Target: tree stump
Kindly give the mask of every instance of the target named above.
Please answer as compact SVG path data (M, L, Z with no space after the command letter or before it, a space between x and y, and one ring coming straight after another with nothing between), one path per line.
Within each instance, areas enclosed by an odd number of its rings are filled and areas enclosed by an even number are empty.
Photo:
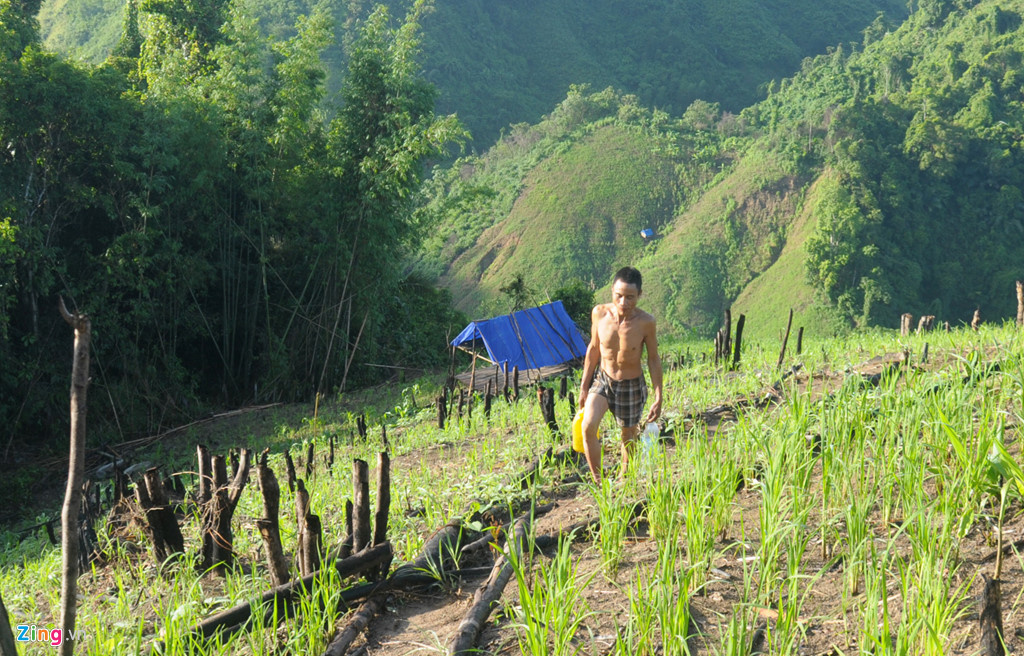
M909 313L905 313L901 315L900 324L900 332L901 336L907 336L910 334L911 324L913 319L913 315Z
M732 335L731 309L724 309L723 341L722 344L722 354L725 359L727 365L731 353Z
M981 649L980 653L984 656L1003 656L1005 652L1003 646L1004 642L1001 607L1001 587L999 579L983 573L984 589L981 601L983 606L979 616L979 622L981 634Z
M558 428L554 408L554 389L541 386L538 389L538 397L543 418L549 430L553 433L558 433Z
M286 465L286 478L289 489L289 491L294 492L296 484L296 472L294 462L291 456L289 447L284 454Z
M369 495L368 466L364 460L357 459L353 461L353 502L354 507L353 524L353 553L358 553L368 546L371 538L370 510Z
M1016 283L1017 309L1016 322L1018 326L1024 326L1024 281L1018 280Z
M305 476L306 480L311 480L314 470L314 454L315 442L312 438L307 446L305 469Z
M241 453L241 463L229 486L227 481L226 464L223 456L213 456L214 482L212 517L208 526L213 529L211 562L206 564L207 568L212 564L218 573L224 574L234 564L233 539L231 524L234 513L248 477L251 458L251 449L243 449Z
M741 354L741 348L743 331L745 324L745 315L740 313L736 327L736 336L731 368L734 370L738 370L740 364Z
M268 568L273 586L283 585L289 581L289 573L287 563L284 556L280 535L279 517L280 503L280 489L274 472L267 464L268 452L266 448L261 455L257 470L257 479L263 499L264 510L262 519L257 520L257 526L267 551Z
M377 467L377 496L374 517L372 546L376 546L387 541L387 537L391 499L390 457L385 450L378 454ZM376 575L381 578L386 575L390 563L383 565Z
M303 568L302 575L306 576L319 571L321 564L322 542L322 526L319 516L310 512L307 504L307 513L304 519L301 562Z
M146 516L150 534L154 547L154 557L157 563L161 563L174 553L184 553L184 540L177 520L168 502L167 495L156 468L150 468L136 489L145 492L137 495L140 505Z

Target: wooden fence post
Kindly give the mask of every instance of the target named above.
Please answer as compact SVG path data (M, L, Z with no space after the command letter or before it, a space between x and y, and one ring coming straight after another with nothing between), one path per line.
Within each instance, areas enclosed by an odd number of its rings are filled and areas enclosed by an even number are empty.
M1017 309L1016 322L1018 326L1024 326L1024 281L1018 280L1016 283Z
M732 369L736 370L740 367L741 352L742 336L745 323L745 315L740 313L736 327L736 335L735 344L732 362Z
M776 368L781 370L785 355L786 348L791 328L793 316L793 311L791 308L789 312L789 317L785 334L783 339L782 346Z
M68 476L62 513L62 575L60 625L64 639L60 647L60 656L72 656L77 640L71 639L75 628L77 602L77 582L79 571L79 516L82 499L82 481L84 477L84 468L86 441L86 420L91 334L91 322L86 315L80 313L70 314L60 297L59 309L61 316L74 330L74 341L72 375L70 395L70 440Z
M727 308L724 312L723 338L722 349L722 354L725 360L726 367L728 366L731 353L732 339L731 309Z
M437 398L436 404L437 408L437 424L439 429L442 430L445 428L446 416L446 390L443 390L441 394Z

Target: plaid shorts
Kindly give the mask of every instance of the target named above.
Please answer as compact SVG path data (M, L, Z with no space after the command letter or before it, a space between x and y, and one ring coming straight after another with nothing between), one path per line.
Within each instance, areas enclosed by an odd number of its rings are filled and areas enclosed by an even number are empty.
M632 379L619 381L611 378L599 367L589 393L601 395L608 400L609 408L620 427L630 427L638 425L647 395L647 390L644 376Z

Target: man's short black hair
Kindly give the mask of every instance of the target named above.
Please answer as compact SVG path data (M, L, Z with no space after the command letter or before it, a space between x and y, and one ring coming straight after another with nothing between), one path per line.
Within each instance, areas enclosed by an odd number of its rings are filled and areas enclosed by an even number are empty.
M642 274L635 268L626 266L617 271L613 279L613 284L617 281L621 280L627 284L631 284L636 286L638 292L642 291Z

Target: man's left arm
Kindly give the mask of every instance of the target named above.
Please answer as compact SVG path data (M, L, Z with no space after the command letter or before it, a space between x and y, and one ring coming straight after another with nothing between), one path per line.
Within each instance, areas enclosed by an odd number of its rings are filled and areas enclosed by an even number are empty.
M656 322L652 317L644 339L648 357L648 366L653 392L653 400L649 411L644 423L654 422L660 417L662 404L663 376L662 366L658 350L656 331Z

